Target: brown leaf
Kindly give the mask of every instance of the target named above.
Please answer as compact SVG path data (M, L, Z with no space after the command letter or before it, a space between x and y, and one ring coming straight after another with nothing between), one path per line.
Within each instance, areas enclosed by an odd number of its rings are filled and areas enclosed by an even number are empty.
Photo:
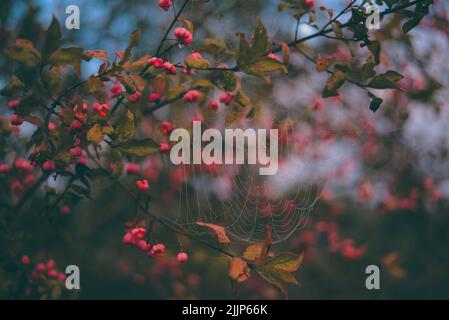
M243 282L250 278L250 270L247 264L243 259L239 258L232 258L230 261L229 271L228 273L229 277L238 283L242 283Z
M221 226L215 225L216 224L205 223L201 221L197 221L196 224L201 226L209 228L214 231L217 236L217 239L219 243L229 243L230 241L225 231L225 228Z

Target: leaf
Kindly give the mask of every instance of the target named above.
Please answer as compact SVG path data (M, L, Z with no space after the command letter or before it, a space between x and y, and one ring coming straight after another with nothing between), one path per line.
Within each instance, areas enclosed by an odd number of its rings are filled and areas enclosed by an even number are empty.
M333 21L331 24L331 25L336 37L339 39L343 38L343 32L341 28L341 24L337 21Z
M364 80L366 80L374 76L376 73L374 70L375 64L375 60L374 56L370 56L362 67L361 73L363 81Z
M264 247L264 244L262 243L255 243L257 244L252 244L248 246L245 250L243 254L243 258L250 261L254 261L258 259L262 254L262 251Z
M271 284L275 286L281 291L285 298L288 298L288 292L286 287L279 278L279 276L274 272L270 270L258 269L256 269L256 272L265 280Z
M38 127L42 127L44 124L44 122L40 118L30 115L24 118L25 121L30 123Z
M372 88L379 89L400 89L400 87L395 83L398 81L402 79L403 77L402 75L394 71L387 71L386 73L375 76L370 82L367 86Z
M100 90L102 86L102 83L98 78L93 75L92 75L87 79L85 87L88 93L93 94L94 94Z
M127 141L133 137L135 128L134 116L128 109L125 117L121 117L115 131L115 137L118 144L120 144Z
M57 66L72 65L79 77L80 71L81 61L83 57L83 48L79 47L69 47L67 48L63 48L59 49L53 53L50 57L48 62L53 65Z
M235 257L230 260L230 263L229 270L228 274L230 278L238 283L241 283L249 279L251 275L250 274L250 270L247 263L243 259L236 257Z
M136 74L132 74L131 73L130 78L132 81L136 90L141 91L143 91L145 88L145 81L140 75Z
M282 54L282 61L284 65L288 65L289 64L290 56L289 46L285 42L281 42Z
M51 23L46 33L46 36L44 44L42 51L42 56L45 61L53 52L61 46L61 31L60 24L56 17L54 16L53 15Z
M237 59L237 66L240 67L244 66L252 61L251 50L250 46L246 39L244 34L239 34L240 38L239 48L238 48L236 56L237 56L236 61Z
M26 87L25 85L17 76L13 75L12 75L10 80L6 86L0 91L1 95L10 97L11 96L15 96L18 91L23 89Z
M201 221L197 221L196 224L201 226L206 227L213 230L215 233L217 237L218 242L224 244L229 243L230 241L227 235L224 227L218 225L207 223L205 223Z
M258 76L277 71L281 70L285 73L288 73L288 71L284 64L268 57L261 57L256 60L250 64L248 65L242 66L242 71L243 71L248 74Z
M373 55L375 64L378 65L380 62L380 60L381 46L379 41L372 41L368 44L368 48L372 55Z
M226 51L227 49L226 45L221 39L217 38L206 38L205 40L204 38L201 48L202 51L216 55L219 55Z
M250 105L251 103L251 101L247 95L241 90L239 90L234 98L235 103L236 102L243 107L246 107Z
M251 54L253 58L255 58L263 56L266 52L268 48L268 36L267 31L261 20L262 19L258 19L258 23L254 31L252 40L251 49Z
M139 44L140 38L140 30L134 30L131 34L128 46L125 51L124 56L124 58L118 63L121 65L122 65L128 61L131 57L131 50Z
M338 96L338 94L337 90L344 84L346 77L345 73L341 71L336 71L335 73L331 75L328 79L324 90L322 96L326 98L327 97Z
M118 146L118 149L122 152L128 154L137 156L142 157L155 153L159 151L159 144L154 141L154 140L147 138L148 139L138 140L130 140Z
M230 71L224 71L222 74L222 81L223 89L228 92L231 92L235 90L237 86L237 77L234 72Z
M264 267L275 267L275 268L289 272L294 272L298 270L303 260L303 254L298 255L288 252L284 253L282 253L274 258L267 261L264 265Z
M193 22L187 19L179 19L179 21L181 21L186 25L186 29L193 35L194 31L194 26Z
M103 50L89 50L84 53L84 57L83 58L88 61L95 57L104 61L107 62L109 61L109 57L107 51Z
M185 60L185 62L188 68L193 69L205 69L209 67L209 63L207 60L203 59L197 59L189 55Z
M212 82L206 79L202 79L195 81L192 85L193 88L199 87L207 89L213 89L215 86Z
M41 59L41 55L38 50L35 49L32 42L28 40L24 39L16 39L15 44L5 48L4 53L9 57L15 60L23 63L29 66L34 66L39 63Z
M87 140L93 142L100 143L104 141L103 133L101 125L97 123L93 127L88 130L87 135Z
M368 92L368 94L371 99L370 107L369 108L373 113L377 111L380 107L383 102L384 101L380 98L379 98L370 92Z

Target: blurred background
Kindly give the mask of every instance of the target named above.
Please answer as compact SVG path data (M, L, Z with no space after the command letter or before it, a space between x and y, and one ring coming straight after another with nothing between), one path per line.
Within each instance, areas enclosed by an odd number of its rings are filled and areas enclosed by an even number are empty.
M316 72L314 64L292 49L288 76L277 74L268 82L249 76L242 76L242 85L247 95L258 101L258 118L238 121L239 126L262 127L276 119L280 127L282 157L278 174L254 183L254 174L248 171L177 168L170 165L167 157L159 154L141 161L142 175L151 181L151 211L188 226L200 218L216 224L227 222L230 234L236 241L229 250L240 254L247 244L262 239L256 227L258 217L274 216L280 205L280 219L270 219L275 236L274 251L305 252L305 261L297 274L301 287L289 287L289 299L422 299L449 298L449 153L449 105L447 53L449 49L448 3L436 0L430 13L416 29L405 36L400 30L400 17L390 16L381 22L381 29L370 34L382 42L381 69L396 70L405 76L400 83L402 91L373 90L384 102L376 114L369 110L369 98L364 90L345 83L339 97L323 99L321 93L327 78L327 74ZM157 238L167 246L167 256L160 259L149 259L139 251L122 244L125 223L139 214L134 202L120 189L101 179L94 182L92 200L83 200L64 214L57 209L36 216L42 206L42 197L36 197L4 235L8 240L0 242L0 298L159 299L185 298L200 299L278 299L283 297L274 287L255 277L236 289L227 276L227 258L156 225L154 232ZM112 58L115 52L126 48L130 32L141 29L141 40L136 56L153 53L172 18L172 13L162 11L155 0L99 0L41 1L2 0L0 4L0 50L19 37L41 43L53 14L63 23L66 17L65 8L69 5L79 5L81 16L81 30L62 30L65 45L83 46L86 50L105 49ZM182 15L195 24L194 48L201 48L201 39L215 37L221 38L232 52L238 45L238 31L250 36L260 16L273 41L292 41L297 21L278 8L279 0L216 1L190 3ZM61 271L69 264L79 265L81 272L81 291L72 293L54 287L50 292L27 293L27 272L19 261L26 253L33 262L53 260ZM317 38L305 43L307 50L320 57L331 56L338 60L361 64L368 58L354 43L323 38ZM315 1L316 25L323 26L329 17L318 9L321 4L338 12L345 6L345 1ZM367 290L365 268L373 263L381 269L380 290ZM6 84L16 66L0 55L0 86ZM9 139L17 146L33 133L33 125L23 125L19 134ZM174 107L158 111L154 116L159 120L176 119ZM100 63L93 60L82 65L82 75L95 74ZM178 48L170 57L173 62L181 61L192 48ZM227 112L222 105L216 115L204 115L210 123L222 121ZM189 253L190 261L180 266L174 256L181 249ZM299 38L317 31L305 22L299 26ZM62 182L49 178L48 187L60 190ZM26 151L16 147L13 156L26 157ZM9 108L1 107L0 115L9 116ZM3 161L10 161L10 156L2 153ZM125 183L132 183L132 178L123 176ZM154 130L147 128L148 135L154 137Z

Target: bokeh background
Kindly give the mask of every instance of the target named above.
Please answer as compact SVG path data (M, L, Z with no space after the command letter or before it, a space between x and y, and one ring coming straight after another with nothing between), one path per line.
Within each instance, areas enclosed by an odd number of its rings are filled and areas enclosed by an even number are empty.
M274 250L305 251L305 262L297 274L301 287L289 287L290 299L382 299L449 298L449 154L449 93L448 62L449 42L448 3L436 0L430 14L408 35L401 34L399 17L394 16L382 21L381 29L372 36L382 40L382 67L403 73L402 91L384 90L375 93L385 101L379 111L373 114L369 109L369 99L364 91L347 83L341 90L340 98L320 99L327 75L315 71L315 66L298 53L292 52L289 75L276 75L270 84L245 76L242 84L249 95L258 98L265 117L283 117L298 150L283 159L279 175L268 181L272 190L283 189L287 200L296 189L319 185L319 191L301 206L314 202L297 231L274 246ZM183 298L206 299L232 298L245 299L275 299L283 297L275 288L255 277L237 289L233 287L227 275L228 260L212 251L159 227L154 232L167 245L168 255L162 259L148 259L140 252L122 244L124 224L133 218L137 211L134 203L124 192L104 180L95 182L93 200L83 200L65 216L56 210L37 216L43 200L37 196L5 234L0 246L0 298L26 298L26 271L20 263L21 255L28 254L34 262L53 259L62 271L67 264L79 265L81 272L81 290L75 294L55 288L46 298L159 299ZM41 42L53 14L64 23L66 5L78 5L81 11L81 30L63 30L64 44L81 46L87 49L106 49L111 56L126 47L129 35L137 27L142 33L138 54L153 52L172 16L159 9L155 0L97 0L41 1L1 0L0 5L0 50L19 37ZM230 49L236 49L238 31L250 35L260 16L273 40L291 41L297 21L278 9L278 0L212 1L190 4L183 15L195 24L195 40L215 36L223 39ZM167 160L158 155L142 162L143 175L154 181L152 191L152 210L159 215L174 216L179 212L179 192L172 184L188 185L191 197L185 195L183 209L189 202L203 205L195 197L195 187L204 191L205 185L189 183L196 178L194 173L181 173L167 165ZM352 44L318 37L307 43L308 49L321 56L334 56L342 60L364 61L366 55L350 56L356 51ZM208 182L211 210L217 210L238 187L234 178L223 173L220 178ZM365 287L365 267L372 264L379 265L381 272L381 289L369 291ZM0 55L0 85L5 85L16 67ZM17 146L33 133L33 126L24 125L15 139ZM189 262L180 266L173 257L182 248L190 254ZM316 1L315 8L322 4L337 11L345 5L344 1ZM83 64L83 74L95 73L99 64L92 62ZM299 27L300 37L315 32L308 24ZM316 25L326 24L326 15L318 10ZM243 250L245 243L240 241L229 249L237 253ZM190 49L182 48L170 58L175 61ZM49 179L48 185L59 190L62 182ZM14 154L26 157L26 152L17 147ZM0 108L0 115L8 115L8 108ZM163 119L166 114L162 110L156 117Z

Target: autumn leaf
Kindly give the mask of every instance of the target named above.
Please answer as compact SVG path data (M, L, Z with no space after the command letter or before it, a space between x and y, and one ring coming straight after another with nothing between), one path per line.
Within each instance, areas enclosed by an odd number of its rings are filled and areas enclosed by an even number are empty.
M205 223L201 221L197 221L196 224L201 226L206 227L214 231L217 237L218 242L224 244L229 243L230 241L227 235L224 227L218 225L207 223Z
M97 123L93 127L89 129L87 133L87 137L88 141L99 143L103 142L103 133L101 125Z
M235 257L230 260L229 270L228 274L230 278L238 283L241 283L245 281L250 278L250 270L248 265L247 262L240 258L236 257Z
M32 42L28 40L24 39L16 39L15 44L5 48L4 53L11 58L15 60L23 63L30 66L34 66L39 63L41 59L41 55L37 49L35 49Z
M294 253L285 252L287 253L282 253L274 258L267 261L264 265L264 266L269 267L273 267L289 272L294 272L298 270L303 260L303 254L299 255L293 254Z
M93 58L97 58L107 62L109 61L109 57L107 52L104 50L89 50L84 53L84 56L85 60L89 61Z
M335 59L327 57L325 58L317 59L316 62L316 68L318 72L323 72L325 71L335 63Z

